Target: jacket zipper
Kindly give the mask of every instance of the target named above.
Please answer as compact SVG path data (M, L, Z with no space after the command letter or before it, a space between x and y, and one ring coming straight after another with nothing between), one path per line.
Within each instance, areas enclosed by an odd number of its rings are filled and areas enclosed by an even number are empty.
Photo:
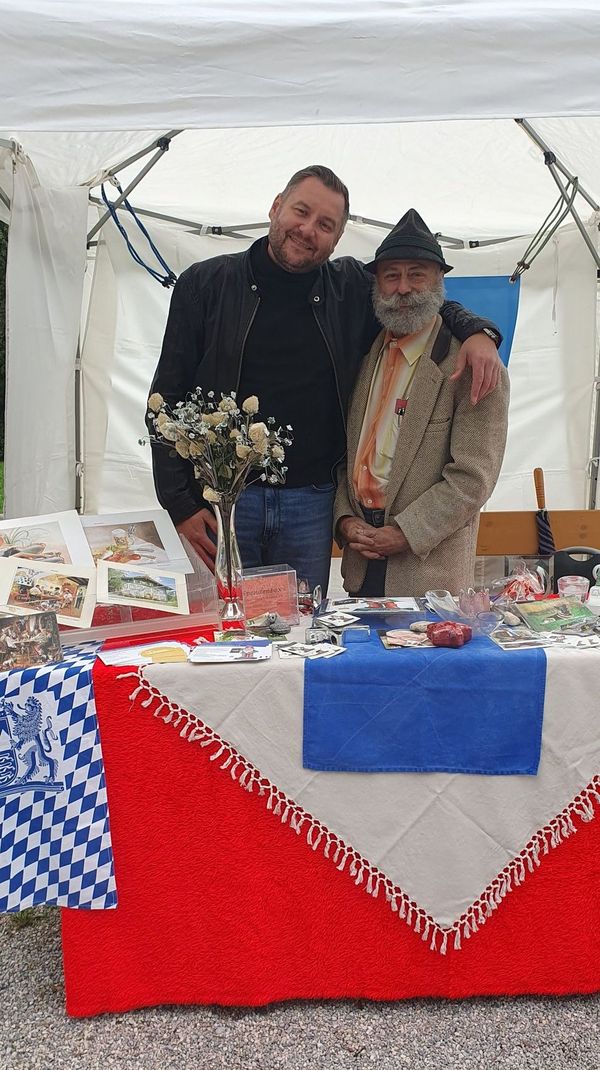
M336 392L342 419L344 434L347 435L346 418L340 392L337 371L331 348L318 318L314 306L312 312L326 347L330 360L334 374L334 378L336 386ZM336 484L335 470L339 464L343 459L345 455L344 453L334 464L331 469L331 479L332 483Z
M240 352L238 367L238 372L235 390L236 390L236 399L239 390L239 386L241 378L242 364L245 347L249 333L253 324L255 318L261 301L260 296L257 296L255 306L243 337Z

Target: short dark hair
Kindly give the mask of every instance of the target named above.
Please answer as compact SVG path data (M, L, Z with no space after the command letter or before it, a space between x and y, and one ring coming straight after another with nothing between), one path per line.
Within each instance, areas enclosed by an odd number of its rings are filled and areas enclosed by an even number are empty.
M349 216L349 194L348 189L338 176L327 166L315 164L306 167L294 173L280 195L283 200L303 181L308 178L315 178L322 183L325 187L342 196L344 201L344 209L342 226L345 226Z

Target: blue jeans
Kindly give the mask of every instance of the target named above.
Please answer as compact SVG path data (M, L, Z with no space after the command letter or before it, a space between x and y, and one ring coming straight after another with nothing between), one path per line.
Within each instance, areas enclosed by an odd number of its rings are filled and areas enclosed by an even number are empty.
M248 568L277 564L287 564L296 571L298 580L307 578L311 592L319 584L325 597L329 578L332 543L332 514L335 489L333 483L284 489L254 484L244 490L236 506L236 531L243 567Z

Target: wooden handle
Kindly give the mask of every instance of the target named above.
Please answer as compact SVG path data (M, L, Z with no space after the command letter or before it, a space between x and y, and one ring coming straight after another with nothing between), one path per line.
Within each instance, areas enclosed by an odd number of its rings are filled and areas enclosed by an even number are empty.
M534 469L533 473L535 488L538 509L545 509L545 495L544 476L543 469L538 467Z

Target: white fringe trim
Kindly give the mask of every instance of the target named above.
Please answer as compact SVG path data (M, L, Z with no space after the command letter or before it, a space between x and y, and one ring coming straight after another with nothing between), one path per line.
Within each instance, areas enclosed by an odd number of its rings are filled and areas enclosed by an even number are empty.
M254 765L199 718L170 700L145 679L141 670L118 675L117 679L136 678L137 685L129 697L132 703L141 695L140 705L147 710L156 702L153 714L179 731L179 735L191 743L197 742L202 748L212 748L207 753L210 761L219 761L221 769L229 772L232 779L248 792L256 791L266 800L266 808L297 834L305 837L307 843L314 851L320 850L340 871L344 871L370 895L376 898L383 893L392 910L428 943L429 949L445 955L448 949L461 950L462 942L480 929L509 893L540 865L542 857L577 831L576 819L586 823L592 821L600 807L600 776L596 776L556 817L534 834L525 847L498 875L460 918L449 927L441 927L399 887L368 861L262 775Z

